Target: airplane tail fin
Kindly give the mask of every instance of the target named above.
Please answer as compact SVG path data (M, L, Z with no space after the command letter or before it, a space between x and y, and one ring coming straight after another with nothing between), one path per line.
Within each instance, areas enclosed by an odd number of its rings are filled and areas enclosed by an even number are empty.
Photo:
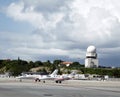
M52 76L57 75L58 71L58 69L55 69L52 73L51 75L54 75Z
M77 73L74 71L69 74L71 75L75 75Z

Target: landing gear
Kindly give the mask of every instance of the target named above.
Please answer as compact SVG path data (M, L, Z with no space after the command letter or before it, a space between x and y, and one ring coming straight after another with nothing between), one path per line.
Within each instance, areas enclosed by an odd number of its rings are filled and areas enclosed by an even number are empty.
M62 83L62 81L59 81L59 83Z
M62 83L62 81L54 81L57 83Z
M58 83L58 81L54 81L57 83Z
M37 78L36 77L35 82L40 82L40 80L41 79Z

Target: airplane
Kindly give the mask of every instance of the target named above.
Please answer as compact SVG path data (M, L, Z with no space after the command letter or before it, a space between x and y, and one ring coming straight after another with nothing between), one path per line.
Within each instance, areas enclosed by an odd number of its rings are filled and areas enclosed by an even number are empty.
M48 75L43 75L36 77L35 81L37 82L38 80L40 82L42 79L45 84L45 80L54 80L58 77L57 72L58 74L58 69L55 69L52 74Z
M74 76L74 80L88 80L88 77L84 77L86 76L83 74L77 74Z
M37 77L36 77L35 81L38 82L36 81L40 82L42 79L44 84L46 80L52 80L56 82L57 83L62 83L62 81L68 80L72 78L74 74L73 72L70 74L57 75L58 71L57 68L53 73L49 75L45 75Z
M15 78L20 79L33 79L41 75L41 74L32 73L31 71L31 73L27 72L28 73L22 73L22 75Z
M62 75L66 80L71 79L73 79L76 74L76 72L72 71L74 72L72 72L69 74L64 74Z
M32 74L26 74L22 76L16 77L21 80L24 79L34 79L36 83L37 82L43 81L44 84L46 80L52 80L56 82L57 83L62 83L62 81L73 79L76 80L76 79L79 80L83 79L81 80L86 80L85 76L82 74L77 74L74 72L73 72L70 74L57 75L58 71L58 69L55 69L52 74L47 75L35 74L30 75Z
M20 79L21 82L23 78L24 79L34 79L37 83L37 81L41 82L39 81L44 80L52 79L50 80L54 79L55 75L56 76L58 72L57 68L56 70L54 70L52 74L49 75L47 74L33 73L30 72L29 74L29 72L24 74L21 75L23 76L19 76L15 78Z
M77 73L73 71L71 74L64 74L62 75L65 80L70 80L68 79L77 80L88 80L88 77L85 76L85 74L77 74Z
M61 83L62 81L69 80L88 80L88 77L84 77L86 76L83 74L77 74L74 72L70 73L72 74L64 74L56 78L55 81L57 83Z
M57 77L55 80L56 83L61 83L62 81L69 80L73 79L73 78L75 74L75 72L71 72L70 74L63 74Z
M20 79L34 79L39 78L45 76L49 76L48 74L42 73L38 73L29 72L25 73L22 73L22 75L15 78ZM53 71L52 75L51 73L50 76L56 75L54 74L57 74L58 70L54 70L56 71Z

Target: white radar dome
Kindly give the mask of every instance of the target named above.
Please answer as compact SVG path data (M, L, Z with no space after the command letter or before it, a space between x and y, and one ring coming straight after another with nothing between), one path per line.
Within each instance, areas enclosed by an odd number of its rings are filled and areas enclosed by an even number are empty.
M96 49L95 46L89 46L87 49L87 53L96 53Z

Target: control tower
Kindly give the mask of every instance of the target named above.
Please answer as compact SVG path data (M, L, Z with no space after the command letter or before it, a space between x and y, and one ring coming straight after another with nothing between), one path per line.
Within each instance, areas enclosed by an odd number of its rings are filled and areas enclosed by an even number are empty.
M85 68L97 68L98 66L98 62L96 50L95 46L89 46L87 49L85 61Z

